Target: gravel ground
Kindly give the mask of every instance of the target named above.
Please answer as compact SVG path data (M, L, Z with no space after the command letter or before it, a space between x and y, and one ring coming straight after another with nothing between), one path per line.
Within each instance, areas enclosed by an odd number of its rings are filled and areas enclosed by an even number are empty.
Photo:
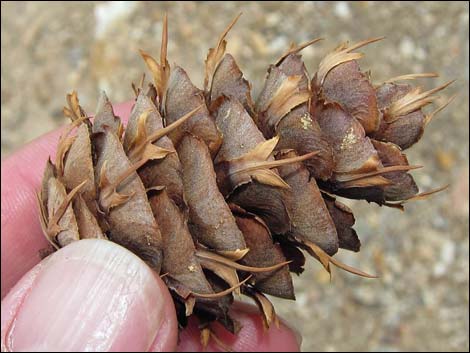
M368 280L335 271L331 283L318 264L311 261L304 276L296 278L297 302L275 300L279 313L299 329L303 336L303 350L342 351L469 351L469 323L468 156L469 141L468 76L468 4L464 2L386 2L336 2L295 3L291 2L158 3L56 2L1 2L1 153L3 158L25 143L65 122L61 114L65 93L75 88L86 111L93 112L99 90L105 89L113 102L124 101L133 97L130 81L137 82L145 67L138 54L139 47L158 55L163 13L168 12L170 28L169 60L185 67L197 85L202 85L203 63L208 47L213 46L219 33L239 11L244 13L229 37L228 49L237 59L246 76L253 84L255 94L261 89L268 64L273 62L292 41L299 42L320 36L327 39L302 52L307 66L312 72L323 55L344 40L356 41L375 36L386 36L386 40L365 48L366 57L360 64L370 70L376 82L404 73L438 71L441 77L421 81L428 88L454 78L459 80L445 92L442 99L458 92L457 100L429 125L422 141L408 153L409 160L426 168L413 174L423 190L449 183L451 188L427 201L408 205L405 213L360 202L348 202L356 214L356 228L362 239L362 251L357 255L343 250L337 256L344 262L380 275L380 279Z

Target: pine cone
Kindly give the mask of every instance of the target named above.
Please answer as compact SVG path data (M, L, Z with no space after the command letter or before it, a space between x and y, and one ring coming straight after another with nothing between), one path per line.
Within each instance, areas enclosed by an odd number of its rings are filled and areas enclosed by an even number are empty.
M329 273L331 264L357 275L374 277L339 262L332 256L341 248L357 252L361 242L353 228L355 220L351 210L337 200L336 195L403 209L406 202L423 198L441 189L420 193L409 171L418 167L410 165L403 151L418 141L431 118L448 103L428 115L421 109L435 100L433 94L447 87L451 82L425 92L397 81L433 76L429 74L404 75L375 86L357 64L362 55L353 51L382 38L371 39L349 46L344 43L323 59L311 80L299 52L318 40L291 47L269 68L265 85L256 102L252 100L249 84L231 54L225 54L226 36L238 17L222 33L215 47L210 49L206 60L204 90L195 87L184 70L178 66L171 70L166 57L167 21L165 16L160 62L141 50L142 56L154 78L153 84L133 86L137 98L125 129L104 92L100 98L95 118L91 120L81 107L76 92L68 94L64 114L72 121L59 140L55 162L48 160L38 198L43 231L54 250L84 238L103 238L116 242L138 255L161 276L171 291L182 327L192 313L200 319L204 337L208 338L209 322L217 320L233 333L240 327L228 314L234 292L252 297L258 305L268 327L277 321L274 309L265 294L295 300L291 273L302 274L305 261L303 250L318 260Z

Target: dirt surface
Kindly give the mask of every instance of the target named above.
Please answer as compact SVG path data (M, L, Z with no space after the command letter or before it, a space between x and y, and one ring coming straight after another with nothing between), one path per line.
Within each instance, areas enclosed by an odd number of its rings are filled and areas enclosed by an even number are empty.
M145 67L137 52L139 48L158 55L163 13L168 12L170 28L169 60L184 67L197 85L201 86L203 78L203 62L208 48L214 45L221 30L241 10L244 14L229 36L228 50L235 56L246 76L253 84L255 94L261 89L267 68L287 47L291 41L300 42L320 36L326 39L303 52L307 66L313 73L322 56L344 40L356 41L377 36L386 36L385 40L362 50L366 55L360 67L370 70L376 82L404 73L437 71L440 78L421 80L426 89L454 78L459 80L443 94L442 101L458 91L457 99L429 125L421 142L408 152L409 161L426 167L413 175L424 190L450 183L449 189L427 201L407 205L405 213L360 202L348 202L356 214L356 229L361 237L362 249L358 255L343 250L337 255L342 261L381 276L375 280L362 279L335 270L331 283L326 273L312 260L303 276L296 278L297 302L275 300L278 313L296 326L303 336L303 350L347 351L469 351L469 327L468 150L469 146L468 71L468 4L464 2L369 3L365 2L265 3L192 3L109 3L105 2L67 3L1 2L1 152L4 157L34 138L65 123L61 110L66 92L76 89L86 110L91 113L95 108L99 91L104 89L115 103L133 98L130 82L137 82Z

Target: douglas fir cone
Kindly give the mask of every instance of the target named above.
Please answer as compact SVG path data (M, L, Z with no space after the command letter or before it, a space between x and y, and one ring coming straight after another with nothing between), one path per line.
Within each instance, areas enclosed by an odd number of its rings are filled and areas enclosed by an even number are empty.
M180 324L183 328L189 315L199 317L204 344L211 337L210 322L217 320L233 333L240 327L228 314L235 293L249 296L258 304L267 327L277 323L274 309L265 294L295 300L291 273L302 274L305 261L304 250L330 271L330 263L357 276L374 277L337 261L333 256L341 248L357 252L360 248L359 238L352 227L355 221L351 210L337 200L336 196L359 199L401 209L405 202L423 198L441 189L420 193L409 171L419 167L409 164L403 151L417 142L434 115L451 101L428 114L421 110L437 98L434 94L448 86L451 82L427 91L402 81L437 75L421 74L399 76L376 86L360 68L357 60L364 56L355 50L382 38L374 38L350 45L342 44L323 59L312 78L307 71L299 52L315 40L288 49L268 70L264 87L256 101L252 100L249 83L226 48L225 37L238 18L237 16L221 35L215 47L209 50L205 63L204 91L195 87L184 70L177 66L170 69L167 59L167 22L164 18L160 61L141 51L142 56L153 76L154 84L133 86L136 97L126 128L119 120L105 94L100 97L95 117L91 120L81 107L75 92L68 95L64 114L72 121L59 140L55 162L47 162L41 189L38 195L43 231L54 250L84 238L110 239L134 252L162 277L172 293Z

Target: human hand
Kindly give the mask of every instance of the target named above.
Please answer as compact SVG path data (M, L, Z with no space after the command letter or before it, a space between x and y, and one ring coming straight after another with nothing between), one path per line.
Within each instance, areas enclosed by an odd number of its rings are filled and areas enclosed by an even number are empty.
M67 246L41 262L37 252L48 245L41 231L35 194L39 188L46 159L55 152L60 130L56 130L32 142L2 162L1 175L1 344L2 351L202 351L196 320L190 320L188 327L181 332L179 344L176 315L171 297L163 281L154 273L135 255L116 244L105 240L83 240ZM236 304L231 315L244 326L236 337L216 323L213 328L218 337L233 351L298 351L299 347L296 334L282 322L280 328L264 329L261 317L256 308L245 304ZM115 112L125 120L129 115L132 103L115 105ZM221 350L218 346L210 343L206 350Z

